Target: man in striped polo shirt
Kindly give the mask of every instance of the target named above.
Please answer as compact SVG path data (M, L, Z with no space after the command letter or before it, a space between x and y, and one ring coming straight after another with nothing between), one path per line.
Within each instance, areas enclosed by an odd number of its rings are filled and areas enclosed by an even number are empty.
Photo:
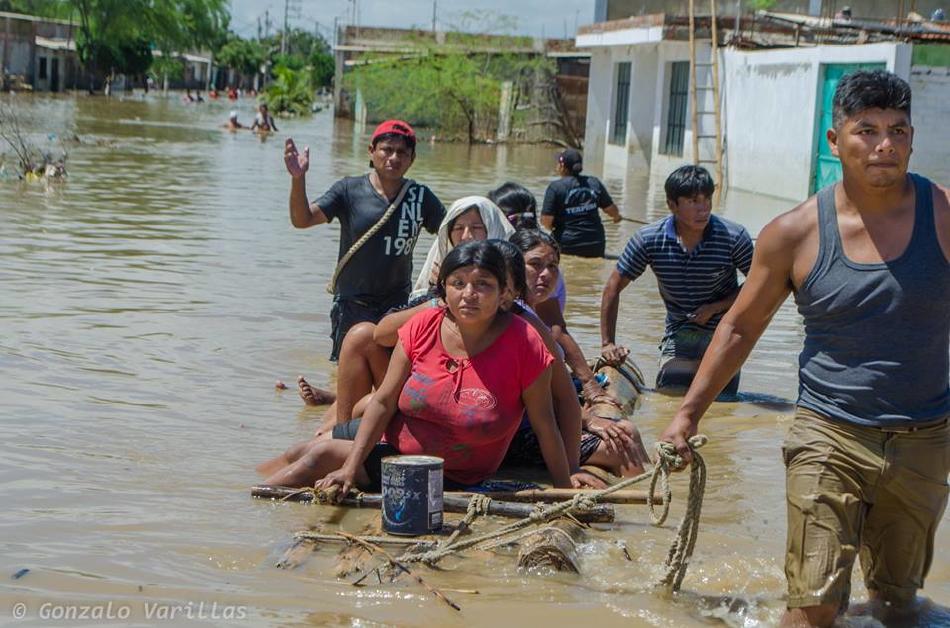
M656 382L657 389L664 392L685 392L692 380L720 319L737 297L739 289L736 270L747 275L752 261L753 243L745 227L711 214L712 197L715 185L708 171L700 166L686 165L675 170L666 180L665 189L670 216L640 229L628 242L603 291L601 317L602 355L610 363L621 363L629 353L626 347L616 344L615 334L620 292L631 282L635 280L650 266L656 277L659 290L667 311L665 333L660 345L660 368ZM739 379L738 372L723 392L727 395L736 395Z

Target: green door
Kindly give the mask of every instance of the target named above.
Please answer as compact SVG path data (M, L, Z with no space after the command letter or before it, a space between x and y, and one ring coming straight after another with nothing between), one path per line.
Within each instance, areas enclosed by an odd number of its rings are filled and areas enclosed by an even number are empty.
M838 83L844 75L860 69L885 69L885 63L855 63L853 64L821 64L820 69L820 76L819 109L817 119L815 138L816 153L814 157L812 172L811 191L813 193L822 188L841 179L842 174L839 159L832 155L826 137L826 131L832 127L833 101L834 93Z

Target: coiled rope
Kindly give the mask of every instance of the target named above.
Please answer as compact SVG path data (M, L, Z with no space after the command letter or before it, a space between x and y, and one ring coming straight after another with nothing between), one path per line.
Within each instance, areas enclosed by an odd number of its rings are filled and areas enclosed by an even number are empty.
M476 517L487 512L488 503L482 495L474 495L462 524L445 543L424 552L408 551L396 560L402 562L420 562L433 565L443 558L470 548L487 544L498 545L498 540L512 535L526 527L541 524L559 517L589 510L604 497L647 479L651 480L647 501L653 525L662 525L668 517L672 494L669 484L670 472L684 466L684 461L671 443L656 443L657 463L654 469L638 476L625 479L608 488L585 494L575 495L572 499L546 506L541 504L527 517L504 526L492 532L457 540L462 526L469 527ZM664 574L657 585L671 593L679 590L696 543L706 481L706 468L704 460L697 450L709 441L704 435L697 435L688 440L693 460L690 466L690 479L686 510L674 536L664 566ZM653 501L653 494L658 482L664 496L663 508L658 514Z

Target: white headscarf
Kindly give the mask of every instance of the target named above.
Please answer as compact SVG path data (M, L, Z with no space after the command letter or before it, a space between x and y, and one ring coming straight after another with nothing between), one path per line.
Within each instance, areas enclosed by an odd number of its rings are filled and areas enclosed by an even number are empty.
M508 220L503 211L487 198L480 196L467 196L457 200L451 205L439 227L436 241L432 245L422 268L415 283L411 298L416 297L426 293L430 288L430 276L436 265L440 265L445 257L453 248L449 238L449 226L461 215L473 207L478 209L482 221L486 229L488 239L507 239L515 230Z

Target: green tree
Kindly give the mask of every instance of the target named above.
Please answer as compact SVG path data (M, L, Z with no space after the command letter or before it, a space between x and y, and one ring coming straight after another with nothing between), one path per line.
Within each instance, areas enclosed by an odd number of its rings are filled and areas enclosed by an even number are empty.
M314 85L321 87L328 87L332 85L335 69L335 61L333 57L329 52L318 51L312 53L309 59L309 65L311 69L311 75Z
M264 100L272 111L280 113L289 113L297 115L309 113L313 102L313 87L308 69L294 70L283 65L279 65L273 68L274 79L272 83L266 87L263 93Z
M232 33L226 42L215 53L215 59L219 65L231 68L247 75L252 75L258 72L266 57L266 50L260 42L253 40L245 40Z
M272 67L280 65L298 70L308 67L313 85L319 87L331 85L335 67L335 62L328 43L322 36L303 29L290 29L287 35L285 53L281 53L281 34L277 33L261 42L269 52L268 57Z
M362 66L347 74L345 86L350 93L360 90L366 103L368 116L373 120L394 117L410 119L421 126L438 128L442 135L458 137L473 142L492 136L496 127L501 85L503 81L510 80L517 83L539 71L550 71L549 64L545 59L514 55L494 55L465 52L455 47L421 49L418 57L410 59L395 59L391 57L365 58Z
M151 63L151 53L145 54L144 50L158 49L167 54L197 48L214 47L226 30L229 17L227 0L60 0L60 4L71 9L78 22L77 52L90 77L116 72L140 75Z
M62 0L0 0L0 11L12 12L51 18L68 18L71 10Z
M163 84L165 79L178 80L183 79L185 67L183 62L178 58L167 56L154 56L148 73L150 74L157 84Z

